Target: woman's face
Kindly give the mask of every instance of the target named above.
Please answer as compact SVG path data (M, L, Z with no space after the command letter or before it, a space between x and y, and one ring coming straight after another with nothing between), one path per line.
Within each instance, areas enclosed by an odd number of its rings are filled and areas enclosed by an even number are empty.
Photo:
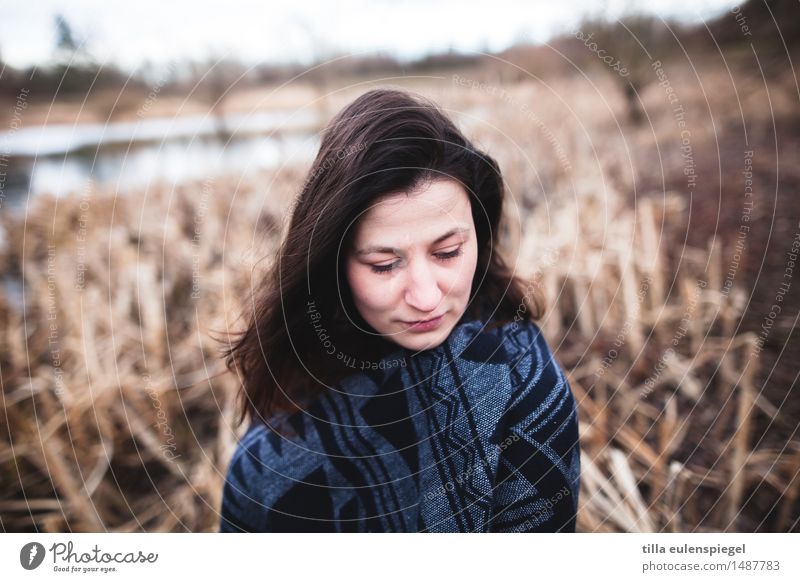
M394 194L382 199L360 216L354 227L353 243L345 258L347 277L356 307L363 318L380 334L403 347L417 351L436 347L445 340L466 309L477 262L477 242L468 194L457 181L442 179L423 186L409 194Z

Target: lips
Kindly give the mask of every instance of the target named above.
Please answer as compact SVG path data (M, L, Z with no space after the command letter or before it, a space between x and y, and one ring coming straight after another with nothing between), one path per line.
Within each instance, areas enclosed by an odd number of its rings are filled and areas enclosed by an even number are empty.
M403 322L406 327L407 325L407 331L414 333L422 333L438 329L443 323L445 313L434 318L415 322Z
M441 314L441 315L424 320L410 321L403 321L403 323L405 323L409 325L422 324L428 323L438 319L442 317L445 314Z

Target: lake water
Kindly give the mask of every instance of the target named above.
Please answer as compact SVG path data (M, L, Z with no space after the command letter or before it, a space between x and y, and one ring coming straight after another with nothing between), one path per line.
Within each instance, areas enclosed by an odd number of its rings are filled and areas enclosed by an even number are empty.
M0 134L0 211L19 213L25 210L27 198L44 192L61 196L81 192L91 183L112 187L115 191L124 192L144 188L156 183L172 184L222 173L241 173L293 163L310 163L320 145L316 132L318 120L313 112L302 111L294 113L270 112L214 118L206 116L154 119L105 124L53 125L24 128Z

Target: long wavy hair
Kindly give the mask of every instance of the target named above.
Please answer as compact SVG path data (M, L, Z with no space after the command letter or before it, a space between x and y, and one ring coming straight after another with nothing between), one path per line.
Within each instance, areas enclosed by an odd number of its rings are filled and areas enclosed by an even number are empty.
M239 425L249 418L268 423L276 414L301 409L330 386L353 372L346 357L375 362L399 347L374 332L356 310L344 270L344 254L351 244L352 226L362 212L388 194L409 193L430 180L446 178L459 181L469 196L477 238L478 260L465 317L492 321L492 326L522 319L536 320L541 316L542 300L513 273L498 251L504 192L502 174L494 158L475 148L436 104L419 95L395 89L374 89L363 94L338 113L323 131L320 149L291 211L288 228L278 248L275 262L262 281L258 281L242 318L248 323L222 351L227 369L238 373L242 381L237 407ZM346 358L331 355L331 346Z

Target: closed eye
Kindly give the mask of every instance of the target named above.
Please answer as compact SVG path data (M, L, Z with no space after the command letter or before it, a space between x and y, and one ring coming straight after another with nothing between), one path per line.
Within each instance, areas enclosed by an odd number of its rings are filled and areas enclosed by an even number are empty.
M445 261L459 256L462 254L463 249L463 245L459 245L457 248L451 251L439 253L436 254L437 258Z
M441 261L444 262L451 260L461 255L463 251L463 243L453 250L445 252L435 253L434 256ZM372 271L378 273L388 273L395 269L398 265L399 261L385 265L371 265Z
M395 267L397 262L386 265L371 265L372 271L378 273L385 273L391 271Z

